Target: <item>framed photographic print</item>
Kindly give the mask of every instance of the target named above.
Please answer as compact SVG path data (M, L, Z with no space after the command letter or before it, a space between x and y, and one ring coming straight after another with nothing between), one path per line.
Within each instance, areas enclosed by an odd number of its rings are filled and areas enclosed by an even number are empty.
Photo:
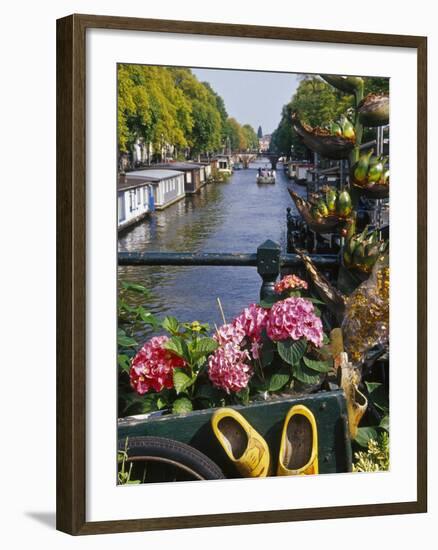
M57 103L57 528L73 535L425 512L427 508L426 366L426 210L427 202L426 37L78 15L57 20Z

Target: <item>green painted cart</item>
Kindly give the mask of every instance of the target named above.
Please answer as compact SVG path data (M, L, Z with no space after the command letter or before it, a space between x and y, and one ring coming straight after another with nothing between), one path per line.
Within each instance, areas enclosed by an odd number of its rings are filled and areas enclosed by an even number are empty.
M272 464L275 466L278 456L281 432L285 416L290 408L296 404L305 404L313 413L317 422L319 445L319 470L321 474L347 472L351 471L352 460L345 397L343 391L336 390L312 394L292 395L273 398L268 401L255 402L246 406L234 406L265 439L270 447ZM187 444L202 452L219 466L227 478L240 477L213 434L210 421L215 409L207 409L180 415L167 415L143 417L130 417L119 420L118 431L119 441L125 441L131 437L146 436L164 437Z

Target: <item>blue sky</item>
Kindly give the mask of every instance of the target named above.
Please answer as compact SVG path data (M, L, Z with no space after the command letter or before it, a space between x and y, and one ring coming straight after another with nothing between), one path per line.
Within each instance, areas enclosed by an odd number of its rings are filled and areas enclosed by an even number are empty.
M288 73L278 73L219 69L191 69L199 80L209 82L214 90L224 99L228 115L234 117L242 124L250 123L256 131L261 124L264 133L272 133L276 128L280 120L283 105L289 102L298 84L299 75Z

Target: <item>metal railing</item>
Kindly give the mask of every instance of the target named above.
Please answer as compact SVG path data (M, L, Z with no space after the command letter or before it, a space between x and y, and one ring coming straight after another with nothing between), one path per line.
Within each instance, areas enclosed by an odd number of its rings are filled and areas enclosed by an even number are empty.
M259 297L264 300L274 295L274 285L282 267L298 268L303 266L301 258L296 254L281 254L280 245L274 241L268 240L258 247L256 254L240 253L179 253L157 252L118 252L118 265L123 266L231 266L256 267L258 273L262 279L262 284ZM318 254L309 256L317 268L325 269L335 268L338 264L338 256L334 254Z

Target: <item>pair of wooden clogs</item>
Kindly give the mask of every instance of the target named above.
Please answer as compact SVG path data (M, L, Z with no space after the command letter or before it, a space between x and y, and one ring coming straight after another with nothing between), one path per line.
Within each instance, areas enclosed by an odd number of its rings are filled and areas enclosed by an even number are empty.
M213 432L229 458L234 464L243 477L267 477L273 470L269 448L265 440L247 421L240 413L230 408L222 408L215 412L211 420ZM318 436L315 418L311 411L303 405L295 405L290 409L285 418L281 436L280 448L276 472L277 476L286 476L312 474L318 474Z

